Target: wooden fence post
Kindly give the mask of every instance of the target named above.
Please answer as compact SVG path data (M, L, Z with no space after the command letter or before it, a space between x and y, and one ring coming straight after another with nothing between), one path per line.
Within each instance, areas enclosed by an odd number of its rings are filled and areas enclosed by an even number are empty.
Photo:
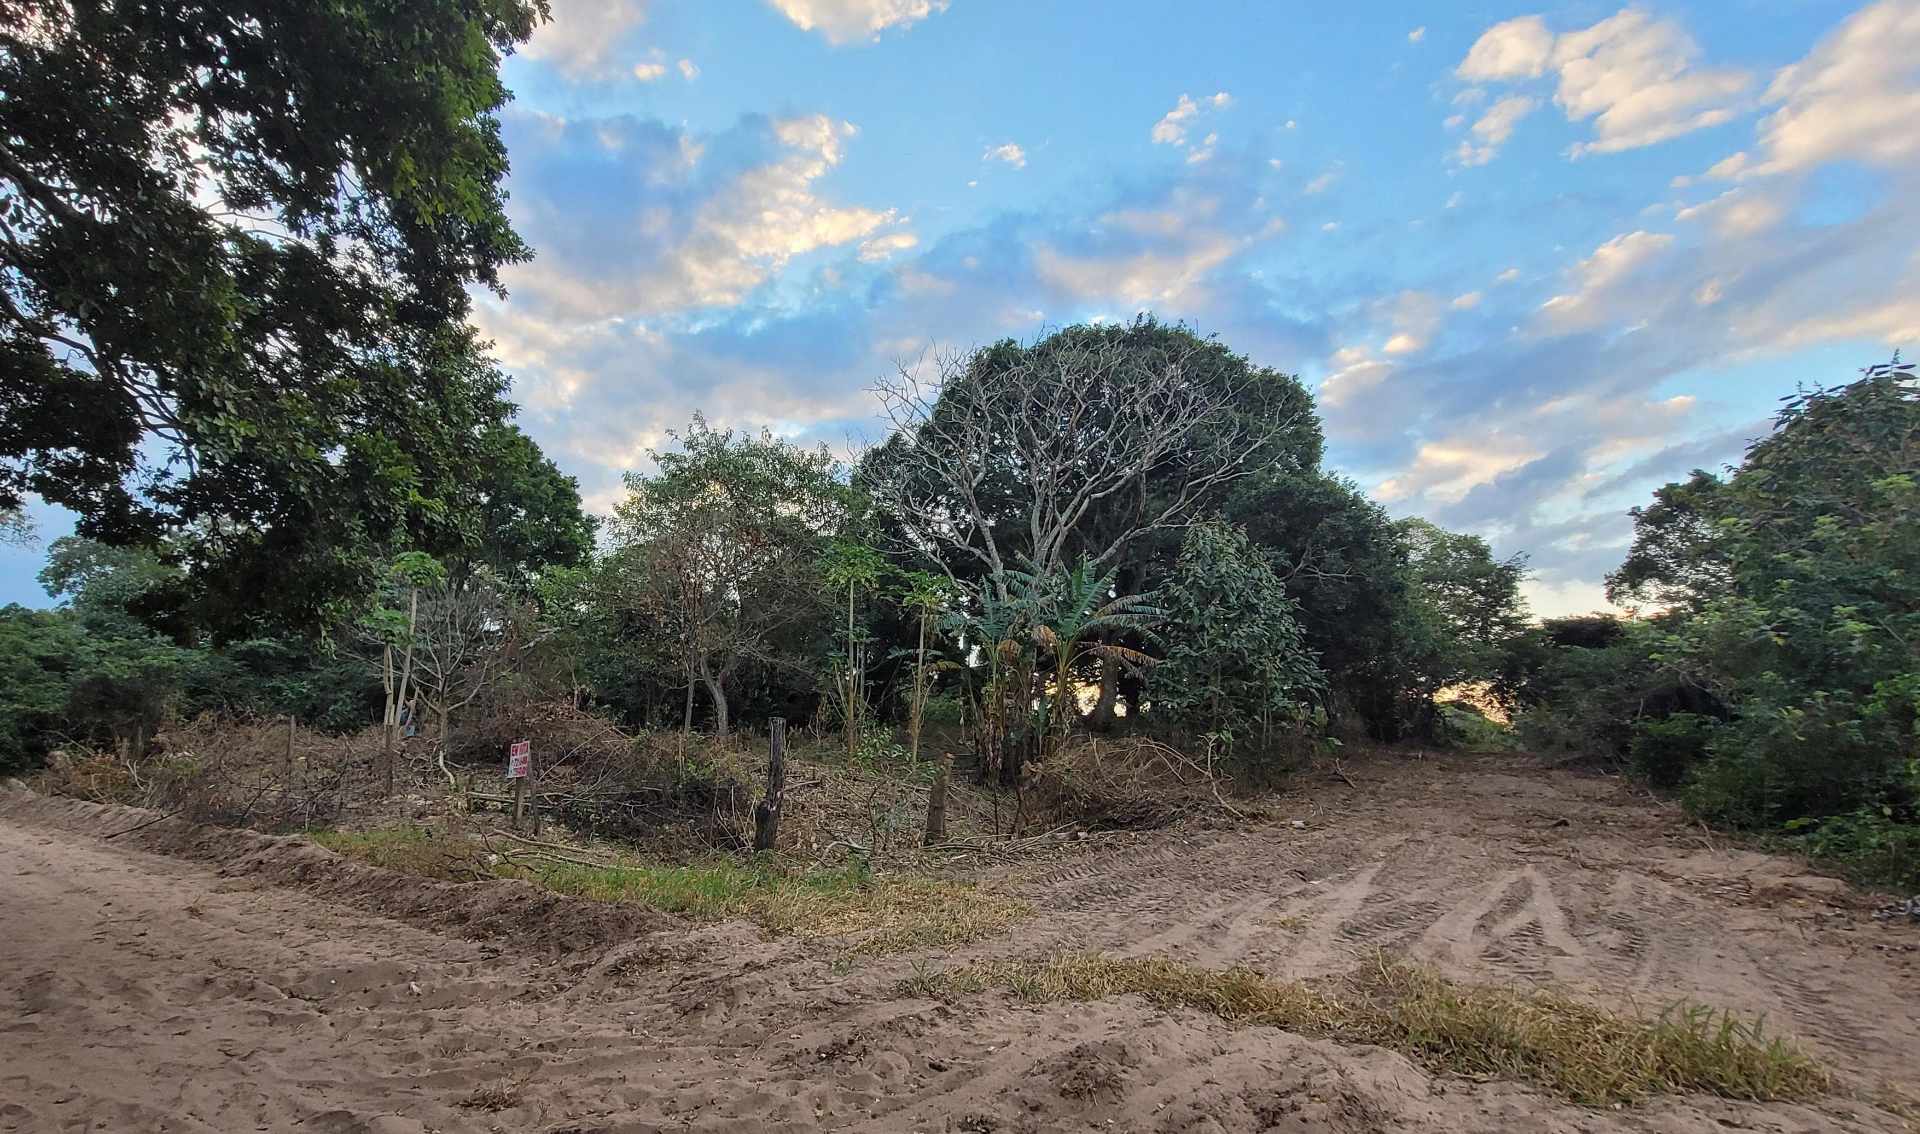
M295 762L296 716L289 712L287 720L288 725L283 775L283 779L291 780Z
M513 784L511 827L516 830L520 829L524 819L527 795L527 777L523 776L514 779Z
M755 826L754 847L755 851L770 851L775 849L784 794L785 778L785 720L781 717L773 717L770 722L770 755L766 796L755 808Z
M946 818L948 790L953 760L953 755L950 751L941 753L935 779L930 790L926 818L926 826L923 845L932 846L944 841L946 837Z

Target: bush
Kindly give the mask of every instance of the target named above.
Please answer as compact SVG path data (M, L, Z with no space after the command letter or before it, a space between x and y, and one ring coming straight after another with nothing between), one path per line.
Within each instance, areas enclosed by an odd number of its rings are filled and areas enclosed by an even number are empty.
M1690 810L1711 822L1760 830L1774 829L1794 819L1849 813L1861 807L1899 803L1912 792L1901 772L1899 742L1849 698L1815 692L1801 705L1752 706L1712 737L1708 759L1697 768L1683 796Z
M1436 707L1440 723L1440 741L1446 745L1472 752L1491 752L1511 750L1516 747L1516 738L1511 728L1493 719L1478 707L1461 701L1440 702Z
M1669 788L1678 787L1694 767L1706 758L1708 744L1718 723L1714 718L1696 713L1678 712L1664 718L1634 721L1630 745L1631 765L1636 772L1657 786Z
M1900 820L1890 805L1877 808L1863 808L1847 815L1793 820L1784 825L1796 847L1813 858L1831 860L1863 882L1893 886L1905 893L1920 893L1920 822Z

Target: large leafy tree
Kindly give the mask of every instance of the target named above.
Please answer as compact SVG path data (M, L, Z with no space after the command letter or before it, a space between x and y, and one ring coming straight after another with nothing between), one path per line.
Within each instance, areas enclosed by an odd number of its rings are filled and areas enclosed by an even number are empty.
M1849 386L1805 392L1784 405L1775 432L1751 446L1745 460L1703 504L1705 533L1692 554L1655 578L1686 603L1662 652L1681 673L1731 707L1733 719L1710 743L1711 761L1700 771L1693 802L1710 816L1757 825L1884 801L1901 810L1920 805L1920 778L1904 765L1920 756L1920 461L1920 400L1908 371L1882 366ZM1723 588L1697 589L1701 578L1726 580ZM1642 540L1649 535L1649 515L1639 517Z
M497 64L545 13L544 0L332 0L0 0L0 512L33 493L81 513L81 534L118 544L158 546L171 533L183 594L209 622L232 626L260 614L312 627L369 584L381 549L396 542L440 549L460 544L463 515L453 485L476 463L480 433L504 416L503 381L464 324L470 284L499 288L499 266L529 255L503 214L506 157L495 115L506 99Z
M1329 712L1356 716L1377 735L1392 736L1402 729L1406 610L1412 598L1407 546L1388 514L1350 481L1333 475L1274 473L1240 481L1223 508L1224 519L1245 529L1253 543L1264 552L1298 608L1297 617L1308 646L1318 657L1327 679Z
M1100 573L1113 570L1115 594L1146 594L1171 570L1187 526L1216 515L1239 483L1263 475L1304 475L1318 469L1324 441L1308 393L1295 377L1251 362L1218 341L1148 316L1123 325L1071 325L1028 345L1008 340L941 365L937 388L924 387L910 371L880 390L898 432L864 460L857 479L882 507L877 527L909 567L942 569L975 603L1010 600L1014 574L1024 569L1043 577L1059 577L1083 560ZM1093 723L1110 727L1124 685L1137 694L1138 684L1111 655L1101 666ZM1138 634L1116 626L1097 633L1108 645L1140 647Z
M627 566L632 575L603 587L602 595L642 614L677 660L690 691L696 683L709 695L715 730L724 735L730 726L737 677L758 667L778 668L805 665L788 646L797 627L825 619L828 600L819 583L819 564L831 541L845 530L853 514L852 499L838 464L825 449L805 449L763 432L757 435L713 429L699 418L677 437L679 448L653 454L658 472L628 476L629 497L616 507L612 530L616 561Z

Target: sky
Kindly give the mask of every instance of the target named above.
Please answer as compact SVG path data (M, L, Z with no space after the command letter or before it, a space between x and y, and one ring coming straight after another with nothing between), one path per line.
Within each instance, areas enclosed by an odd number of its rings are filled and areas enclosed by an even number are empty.
M513 380L522 424L603 512L621 495L621 478L693 416L850 451L882 439L871 384L936 354L1150 310L1303 380L1315 393L1328 435L1328 466L1353 478L1397 515L1421 515L1530 558L1529 601L1542 616L1605 608L1602 581L1632 538L1627 510L1664 482L1735 461L1798 384L1834 384L1920 340L1920 1L1504 4L910 0L553 0L554 20L504 66L511 219L538 255L505 273L508 299L478 293L473 317ZM40 552L0 552L0 602L47 603L33 580ZM59 535L67 520L41 509L42 537Z

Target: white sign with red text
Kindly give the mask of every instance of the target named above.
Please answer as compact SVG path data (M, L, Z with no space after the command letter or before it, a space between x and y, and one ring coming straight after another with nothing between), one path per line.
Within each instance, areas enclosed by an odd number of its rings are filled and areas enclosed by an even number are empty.
M531 773L531 750L530 741L521 740L510 744L506 775L510 779L528 778Z

